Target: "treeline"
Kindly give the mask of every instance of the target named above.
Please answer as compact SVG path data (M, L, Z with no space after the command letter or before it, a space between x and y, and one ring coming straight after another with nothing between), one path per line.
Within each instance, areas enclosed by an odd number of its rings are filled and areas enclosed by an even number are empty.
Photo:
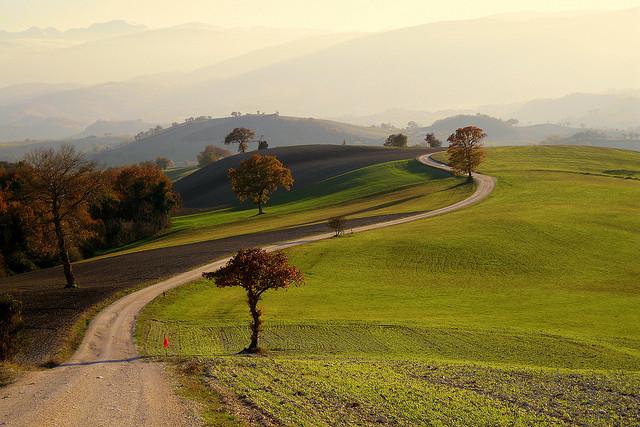
M170 222L170 213L178 203L178 195L173 192L171 183L158 166L151 162L137 165L101 170L70 146L64 146L58 150L49 149L32 151L19 163L0 163L0 274L5 275L15 274L63 263L66 271L68 262L92 255L98 251L116 247L154 234L168 226Z

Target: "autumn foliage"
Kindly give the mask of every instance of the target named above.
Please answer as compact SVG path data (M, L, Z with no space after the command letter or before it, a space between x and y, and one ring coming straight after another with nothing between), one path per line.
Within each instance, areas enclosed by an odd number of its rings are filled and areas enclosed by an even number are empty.
M43 228L41 235L45 238L52 232L57 243L59 259L63 266L67 287L77 287L69 254L69 247L93 235L91 226L94 221L88 211L91 204L99 198L105 188L102 174L96 171L95 164L86 160L83 155L70 146L63 146L57 151L50 149L38 149L26 155L24 166L24 193L26 202L37 215L37 220L34 226Z
M170 212L178 203L178 197L172 190L172 184L155 163L151 162L122 168L99 170L80 153L67 145L57 150L37 150L26 156L25 161L17 164L0 163L0 274L14 274L54 265L59 262L63 264L68 287L76 285L70 261L93 254L96 250L110 248L152 235L168 225Z
M237 169L230 168L228 172L231 182L231 186L233 191L241 202L250 199L258 208L259 214L263 214L263 205L267 203L273 193L280 187L290 190L294 181L290 169L288 168L274 156L262 155L254 154L252 157L242 162Z
M197 156L198 166L203 167L215 162L231 154L228 150L212 145L207 145Z
M156 166L150 162L142 164L110 169L104 172L108 189L102 198L91 209L92 216L99 221L100 238L96 243L99 248L108 248L128 243L154 234L168 226L170 221L170 211L179 204L178 195L172 191L172 184L165 174Z
M248 305L252 320L250 324L251 336L251 342L244 352L254 353L260 350L258 341L262 327L262 308L257 305L265 291L286 288L292 285L301 285L304 281L304 274L288 262L287 256L282 252L268 252L264 249L254 248L241 250L223 267L214 272L203 273L203 277L215 281L217 287L242 287L246 292Z
M466 127L457 129L447 140L449 144L448 150L449 164L455 173L459 175L468 175L470 180L472 177L472 173L476 171L478 167L484 159L486 154L482 145L482 139L487 136L483 130L474 126L468 126Z

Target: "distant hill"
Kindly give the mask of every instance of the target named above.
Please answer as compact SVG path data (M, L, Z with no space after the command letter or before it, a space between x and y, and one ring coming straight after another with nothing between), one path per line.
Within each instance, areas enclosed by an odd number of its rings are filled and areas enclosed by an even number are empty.
M109 23L97 24L85 29L76 29L62 32L52 28L48 29L33 28L25 32L15 33L0 32L0 68L4 71L0 75L0 86L29 82L57 83L70 81L85 84L96 84L102 82L129 80L141 75L165 72L186 72L259 49L322 33L316 30L259 28L238 28L228 29L197 23L191 23L168 27L151 29L141 26L130 25L120 20Z
M176 162L184 162L195 161L198 153L208 144L222 146L225 136L236 127L245 127L254 130L257 138L263 135L271 147L277 147L308 144L339 144L345 141L349 144L382 145L389 131L377 128L368 128L337 122L308 118L300 118L275 115L260 115L254 114L237 117L228 117L195 121L171 127L154 136L122 145L96 155L95 159L110 166L152 160L159 156L166 157ZM252 144L250 149L255 149L257 144Z
M158 123L145 122L141 120L111 121L98 120L85 128L82 132L73 137L77 138L95 136L132 136L142 131L145 131L158 125Z
M640 151L640 132L630 132L604 133L599 131L589 130L577 132L577 133L567 137L550 137L541 142L545 145L569 145L592 146L625 149L629 150Z
M56 149L63 145L72 145L79 151L90 155L94 155L102 150L119 145L129 140L129 138L113 136L101 137L89 137L73 139L68 139L41 141L33 141L11 142L0 143L0 161L16 162L22 159L26 153L38 148L52 148Z
M36 139L40 140L65 138L80 132L84 126L79 122L67 118L51 116L47 117L28 115L7 123L0 124L0 141L12 141L30 139Z
M364 167L372 164L396 160L413 158L425 153L426 149L395 149L380 147L368 147L329 145L304 145L292 147L283 147L266 150L260 154L268 154L277 156L287 167L291 168L295 181L294 185L297 190L305 186L346 172ZM229 179L227 174L228 168L237 167L241 161L254 153L245 153L228 157L196 171L174 183L174 189L180 193L184 208L210 208L237 205L237 199L230 189Z
M434 122L430 127L420 128L419 132L420 138L427 133L433 133L446 144L446 140L456 129L467 126L476 126L482 128L487 134L486 143L489 145L511 145L533 143L537 143L548 137L554 136L563 137L573 135L578 129L564 126L549 124L543 124L527 126L517 126L517 120L504 120L482 114L474 115L457 115Z
M480 110L506 118L514 117L525 123L549 123L564 124L577 127L583 126L593 128L618 128L622 129L635 128L640 128L640 90L633 91L623 91L615 93L576 93L553 99L538 99L518 104L480 108Z
M640 28L637 24L639 9L557 16L496 17L434 23L355 37L326 45L319 42L311 51L279 52L275 46L314 35L266 32L225 32L220 29L189 25L159 30L149 30L71 47L50 55L41 67L24 67L22 63L0 53L2 76L12 73L20 78L43 81L34 74L54 74L81 82L86 76L106 73L114 62L119 63L118 73L131 75L131 67L143 74L156 74L161 69L172 74L108 83L43 95L27 102L0 107L0 119L30 114L46 117L64 117L87 124L96 120L126 120L133 117L152 122L167 122L190 115L225 115L232 111L280 111L290 115L324 117L365 116L392 108L410 111L436 111L469 106L505 104L524 99L561 97L568 93L597 93L614 88L638 88ZM533 114L513 108L499 113L487 110L480 111L507 119L514 116L524 123L537 122ZM547 121L561 125L567 115L559 108ZM633 116L635 109L621 106L619 116ZM100 61L86 61L87 55L101 51ZM248 55L250 50L272 48L273 56L264 51ZM460 66L460 57L474 66ZM198 64L205 68L197 72L189 73ZM607 112L603 117L617 118Z

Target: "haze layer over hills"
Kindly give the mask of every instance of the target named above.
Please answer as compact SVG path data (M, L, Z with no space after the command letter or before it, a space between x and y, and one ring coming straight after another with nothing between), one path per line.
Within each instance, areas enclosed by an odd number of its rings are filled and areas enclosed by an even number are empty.
M120 22L62 33L51 30L32 29L25 34L1 33L3 75L0 84L22 83L17 87L0 89L0 138L42 137L29 129L46 125L62 134L70 121L85 126L98 120L144 120L149 122L166 123L197 115L226 116L230 111L253 112L257 110L307 117L356 117L388 110L436 111L446 109L489 113L505 119L513 117L528 123L548 122L608 127L633 127L637 122L640 76L640 29L637 24L640 9L556 15L495 16L472 20L440 22L385 32L365 34L330 34L313 30L229 29L193 24L153 30ZM542 98L559 98L575 92L551 109L542 100L536 104L513 103ZM60 87L62 75L71 83ZM620 92L600 95L612 89Z

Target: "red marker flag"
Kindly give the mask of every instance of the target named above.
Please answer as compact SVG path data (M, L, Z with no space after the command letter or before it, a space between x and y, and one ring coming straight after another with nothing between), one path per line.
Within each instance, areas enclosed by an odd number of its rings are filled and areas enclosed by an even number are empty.
M166 335L165 334L163 341L163 347L166 349L164 350L168 349L169 345L169 341Z

